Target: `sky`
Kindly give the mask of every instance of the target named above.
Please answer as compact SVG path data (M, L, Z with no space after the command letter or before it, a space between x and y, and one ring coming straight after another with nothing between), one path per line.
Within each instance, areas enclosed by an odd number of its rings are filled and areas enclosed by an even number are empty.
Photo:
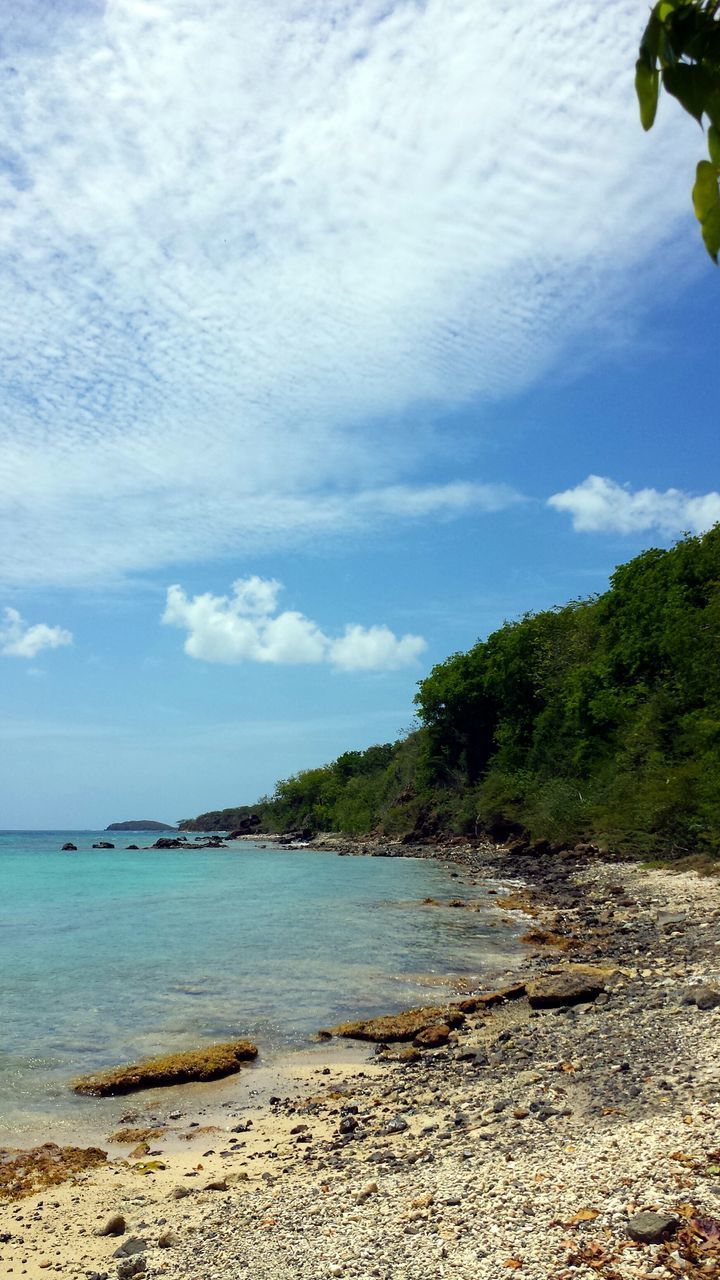
M702 248L689 195L704 142L698 126L667 100L651 133L642 132L633 95L633 65L648 6L627 1L327 0L5 0L0 24L0 828L92 828L135 817L173 821L205 810L253 801L282 777L411 729L416 684L435 664L522 613L603 591L616 564L720 520L718 330L720 277Z

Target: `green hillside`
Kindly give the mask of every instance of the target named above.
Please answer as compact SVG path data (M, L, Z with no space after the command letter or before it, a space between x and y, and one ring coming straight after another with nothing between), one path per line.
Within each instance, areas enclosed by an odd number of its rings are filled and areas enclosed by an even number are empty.
M465 653L453 654L420 682L415 700L420 728L402 741L344 754L334 762L279 782L273 795L255 806L265 830L332 830L358 834L376 830L395 835L411 832L501 830L504 824L519 824L533 837L565 842L590 837L620 851L677 855L720 850L720 528L700 537L687 537L669 550L649 550L616 570L606 593L510 622ZM208 815L220 826L224 814L248 814L245 808Z

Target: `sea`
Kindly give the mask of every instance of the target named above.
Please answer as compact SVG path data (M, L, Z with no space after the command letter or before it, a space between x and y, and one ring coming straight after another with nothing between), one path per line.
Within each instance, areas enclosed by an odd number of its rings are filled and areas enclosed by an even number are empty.
M375 1015L442 998L466 982L488 981L511 968L523 949L518 937L521 927L504 924L485 882L470 890L453 877L453 865L429 859L362 857L241 842L217 850L128 850L127 844L150 845L157 836L144 832L0 831L0 1146L60 1137L81 1128L91 1106L94 1124L112 1123L128 1099L88 1100L72 1094L70 1080L100 1068L219 1041L248 1037L257 1043L262 1059L307 1048L315 1031L345 1019ZM484 901L479 911L459 910L448 903L460 894ZM115 844L111 851L91 848L103 838ZM77 852L60 852L65 842L77 844Z

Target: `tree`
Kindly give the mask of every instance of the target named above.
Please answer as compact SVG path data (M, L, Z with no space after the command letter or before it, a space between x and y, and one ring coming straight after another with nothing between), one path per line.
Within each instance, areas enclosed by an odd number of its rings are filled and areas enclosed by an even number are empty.
M707 138L709 157L698 162L692 194L693 205L707 251L717 265L720 248L720 19L720 0L659 0L654 7L642 38L636 65L635 84L643 129L649 130L655 121L660 83L703 128L705 117L708 122Z

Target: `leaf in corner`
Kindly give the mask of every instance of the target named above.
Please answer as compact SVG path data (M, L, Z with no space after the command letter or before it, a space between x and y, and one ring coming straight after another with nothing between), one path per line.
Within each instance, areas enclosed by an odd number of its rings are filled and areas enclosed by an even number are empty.
M657 110L659 87L659 74L656 69L648 67L645 62L638 59L636 65L635 86L640 112L641 123L644 130L649 130L653 125Z
M706 106L706 98L712 87L708 74L702 66L678 62L675 66L666 67L662 74L662 80L665 90L677 99L688 113L700 123Z
M704 242L711 257L716 263L720 249L720 189L718 183L718 168L707 159L697 163L696 178L692 193L694 211L701 227ZM693 1123L686 1116L685 1123Z
M714 262L717 264L720 251L720 201L701 223L701 229L704 243L707 250Z

